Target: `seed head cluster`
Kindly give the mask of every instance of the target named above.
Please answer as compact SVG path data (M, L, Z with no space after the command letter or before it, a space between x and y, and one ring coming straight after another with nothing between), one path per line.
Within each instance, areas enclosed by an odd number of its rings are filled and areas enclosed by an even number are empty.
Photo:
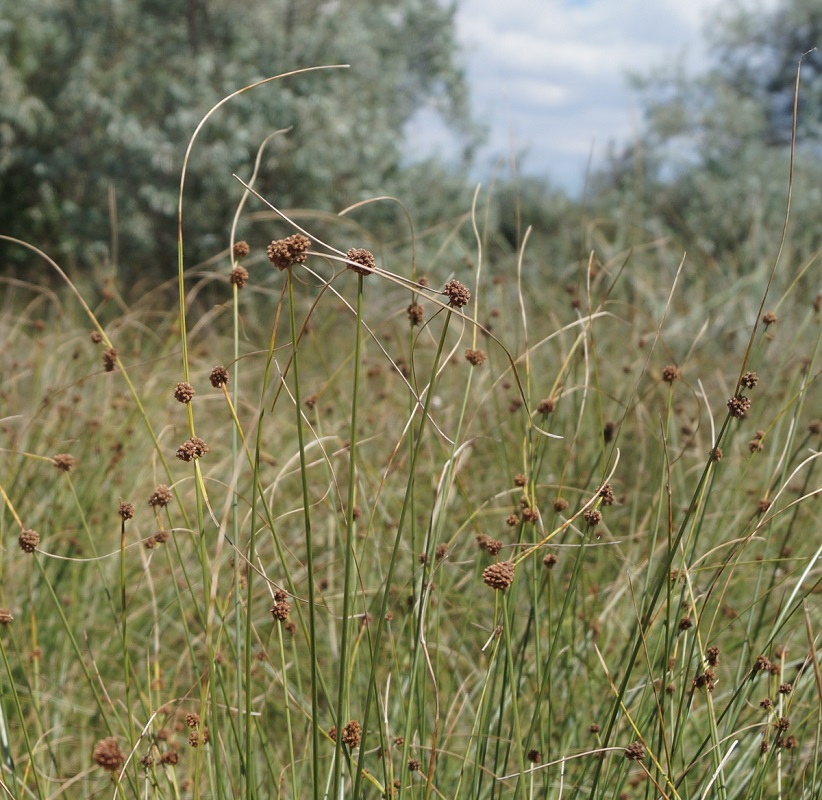
M24 529L20 534L18 540L19 545L22 550L27 553L33 553L39 544L40 540L40 535L36 531L29 529Z
M454 279L446 283L443 289L443 293L448 297L449 305L454 308L461 308L467 305L470 300L470 290L462 283Z
M118 513L124 522L125 521L133 518L135 512L135 508L133 504L127 502L121 501L118 508Z
M214 367L210 373L209 378L212 387L216 388L220 388L228 383L229 375L227 368L224 366L219 365Z
M52 457L52 459L55 467L59 470L65 472L70 472L76 465L76 459L69 454L58 454Z
M271 241L267 248L267 256L271 263L281 271L292 267L295 263L304 264L306 260L310 241L307 237L301 234L295 234L284 239Z
M341 738L342 742L351 748L357 747L361 740L361 736L362 732L360 723L356 720L352 720L343 727Z
M112 347L104 349L102 356L103 365L106 372L111 372L115 369L118 356L118 351Z
M419 304L415 303L409 305L406 310L408 318L412 326L417 326L421 324L424 316L424 312L423 307Z
M746 416L751 406L751 401L746 396L738 394L728 400L727 405L730 415L735 418L742 419Z
M230 272L229 279L231 285L237 286L238 289L242 289L248 281L249 275L248 270L244 267L240 265L235 265Z
M168 486L164 484L159 484L149 498L148 503L151 507L160 508L167 506L171 502L172 496L172 492Z
M505 561L492 564L485 568L482 574L484 583L495 590L505 590L509 588L513 582L514 576L514 564L510 561Z
M679 378L681 375L680 369L675 365L667 365L662 372L662 380L667 383L672 383Z
M501 550L503 546L503 542L492 538L485 534L478 534L476 538L478 547L493 556L496 556Z
M114 772L119 771L125 762L125 755L120 748L116 738L114 737L109 737L98 742L95 746L93 752L93 761L107 771Z
M187 382L178 382L174 391L174 398L179 402L183 404L187 404L191 402L195 393L193 386Z
M374 255L369 250L361 248L352 248L347 251L346 257L349 261L348 268L360 275L367 275L373 273L376 264Z
M209 449L206 443L199 437L195 437L190 438L179 447L176 452L176 457L185 462L190 462L201 457L208 452Z
M625 758L632 761L640 761L644 760L646 752L642 743L637 741L628 746L624 751Z
M235 259L240 259L245 257L249 255L250 251L250 246L246 241L242 240L235 243L233 247L233 255Z
M480 349L475 349L469 348L465 350L465 359L473 366L481 366L486 361L487 357L486 353Z

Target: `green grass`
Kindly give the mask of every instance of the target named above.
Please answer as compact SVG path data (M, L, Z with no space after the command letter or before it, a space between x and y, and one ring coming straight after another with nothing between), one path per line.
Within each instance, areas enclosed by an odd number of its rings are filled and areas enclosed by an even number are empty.
M452 227L387 244L356 226L356 206L337 221L306 215L295 222L325 231L302 263L277 271L260 247L242 260L251 277L243 289L229 282L232 256L188 271L180 251L179 307L163 288L128 306L113 286L52 290L48 280L5 281L0 311L4 532L0 602L14 617L0 628L2 781L12 797L119 797L690 798L817 798L822 796L820 634L819 384L820 311L809 301L811 265L773 264L767 255L734 283L689 267L688 257L649 237L633 252L610 251L607 239L577 263L557 265L524 241L518 253L505 253L482 227L488 195L478 192L474 208ZM282 239L296 229L250 194L237 223L250 239ZM357 276L343 257L350 247L373 249L377 271ZM95 745L112 736L124 756L109 773L94 761ZM202 437L209 451L187 463L174 455L189 437ZM440 290L455 278L472 291L464 308ZM726 402L740 392L752 401L743 419L731 416ZM17 545L22 528L40 533L33 554ZM217 364L228 367L229 384L212 386L208 376ZM489 570L514 581L502 591L485 584ZM148 504L160 484L171 487L168 506ZM173 398L179 381L194 386L190 404ZM56 468L53 457L68 452L77 462L69 472ZM753 389L738 388L744 371L759 375ZM32 250L32 270L56 268ZM102 366L105 347L118 350L110 372ZM469 364L465 349L484 353L483 363ZM415 303L423 309L419 325L406 312ZM763 325L762 311L776 311L777 322Z

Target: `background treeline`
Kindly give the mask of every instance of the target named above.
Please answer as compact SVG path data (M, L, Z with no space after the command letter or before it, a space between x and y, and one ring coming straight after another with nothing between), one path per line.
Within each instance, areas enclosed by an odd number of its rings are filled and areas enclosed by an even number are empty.
M209 258L227 245L229 225L242 190L230 174L250 175L258 148L271 133L262 161L257 187L281 207L334 211L375 195L394 194L408 204L419 230L457 218L470 204L471 182L466 173L482 134L482 120L472 119L455 34L455 6L432 0L346 0L213 0L106 2L99 0L0 1L0 230L38 245L71 269L116 265L121 278L174 276L177 195L184 148L201 117L223 96L258 79L302 67L349 62L353 69L305 74L243 95L210 119L194 151L187 181L186 243L189 264ZM695 78L675 62L635 81L645 109L645 126L635 143L612 152L606 164L589 177L583 199L571 199L542 181L498 182L495 229L499 246L516 249L525 225L533 225L542 258L561 266L601 247L608 253L665 240L721 274L736 276L752 260L773 256L786 200L791 114L797 60L822 39L822 8L813 0L786 0L769 13L748 4L730 4L709 27L714 67ZM822 188L822 56L812 52L803 63L791 257L808 259L822 241L822 220L818 213ZM408 120L422 108L434 108L457 135L464 149L459 164L407 163L405 133ZM396 205L378 204L360 212L356 220L387 240L408 232ZM13 272L28 256L5 250L1 269Z

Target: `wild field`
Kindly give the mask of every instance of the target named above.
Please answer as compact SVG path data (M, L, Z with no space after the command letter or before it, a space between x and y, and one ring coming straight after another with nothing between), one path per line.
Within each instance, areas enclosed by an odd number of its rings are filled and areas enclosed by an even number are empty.
M31 245L31 277L1 283L3 555L0 603L2 783L9 797L281 798L819 798L822 794L821 583L819 348L822 316L818 261L798 263L776 233L759 260L738 271L695 261L676 242L645 233L636 247L620 220L590 221L578 261L554 264L527 230L516 252L489 240L483 223L492 192L482 188L457 222L388 243L358 224L359 206L340 215L279 215L276 198L248 193L224 252L205 265L188 267L181 244L177 278L136 295L117 281L74 281Z

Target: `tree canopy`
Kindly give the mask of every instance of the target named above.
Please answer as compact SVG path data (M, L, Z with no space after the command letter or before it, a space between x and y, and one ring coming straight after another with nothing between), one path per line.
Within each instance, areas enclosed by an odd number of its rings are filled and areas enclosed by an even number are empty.
M183 3L154 0L31 0L25 3L0 1L0 230L35 243L71 264L99 263L112 257L112 230L117 229L121 267L128 272L174 269L177 193L184 149L199 120L222 97L257 80L303 67L348 63L351 69L306 74L268 85L240 96L210 119L194 151L187 179L187 251L199 259L226 245L229 222L241 190L230 174L249 174L259 145L273 130L290 129L269 142L258 185L283 207L339 208L374 192L387 191L401 169L405 125L419 107L433 107L462 134L467 149L474 140L464 79L455 55L454 7L432 0L344 0L187 0Z

